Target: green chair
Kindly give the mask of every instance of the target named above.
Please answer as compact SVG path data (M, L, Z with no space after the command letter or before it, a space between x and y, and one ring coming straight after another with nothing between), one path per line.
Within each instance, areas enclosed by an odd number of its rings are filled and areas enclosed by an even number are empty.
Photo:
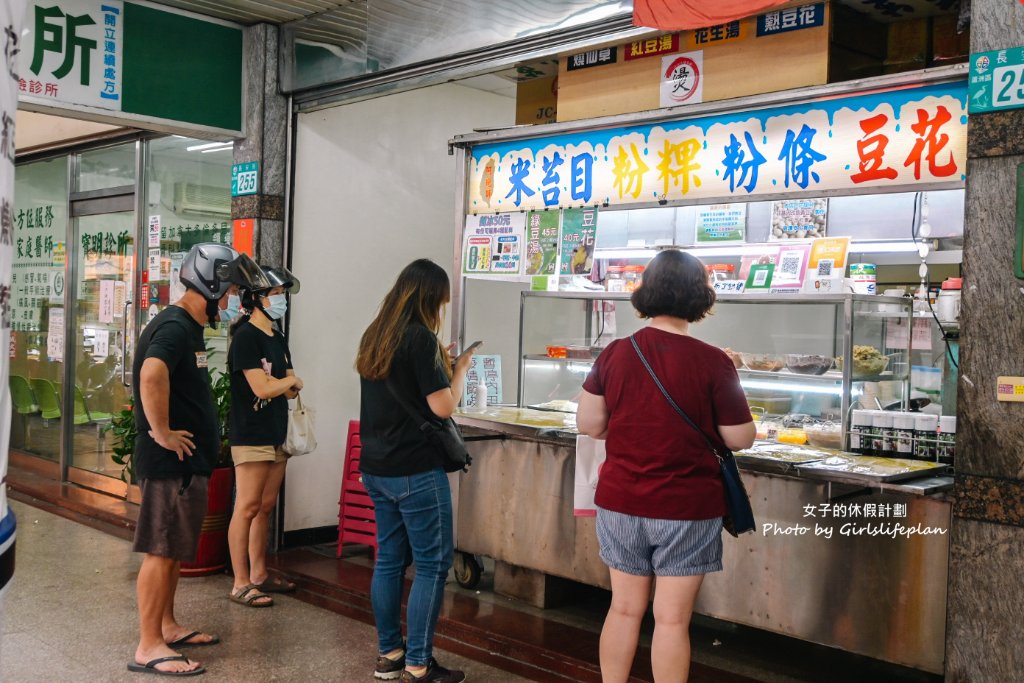
M111 421L113 416L108 413L89 410L86 403L84 396L80 387L76 384L74 398L75 415L74 424L102 423Z
M14 408L17 413L26 416L38 413L40 409L30 386L26 378L16 375L10 375L9 380L9 384Z
M30 381L32 390L38 403L41 413L43 420L60 419L61 415L61 407L59 395L56 386L48 380L40 378L32 378Z

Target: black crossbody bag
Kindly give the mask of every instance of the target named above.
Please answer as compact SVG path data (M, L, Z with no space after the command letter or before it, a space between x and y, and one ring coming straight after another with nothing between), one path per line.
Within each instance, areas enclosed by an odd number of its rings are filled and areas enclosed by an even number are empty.
M442 456L442 467L446 473L461 471L467 472L472 460L460 430L452 418L424 417L408 398L404 396L390 376L384 381L387 387L417 425L419 430L427 442L435 448Z
M724 527L732 536L737 537L741 534L755 531L756 526L748 494L742 481L732 452L724 445L712 439L680 408L667 391L640 349L635 337L630 336L630 340L636 352L656 385L673 409L695 430L702 436L708 447L719 461L720 471L728 510L728 514L723 520Z

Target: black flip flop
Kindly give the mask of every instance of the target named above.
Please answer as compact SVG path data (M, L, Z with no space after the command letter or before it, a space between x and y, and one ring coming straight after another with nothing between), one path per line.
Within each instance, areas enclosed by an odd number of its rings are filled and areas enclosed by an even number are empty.
M167 676L194 676L202 674L206 672L205 667L200 667L194 670L188 671L166 671L155 668L158 664L173 661L181 661L188 662L190 661L186 656L180 655L164 657L154 659L148 662L144 666L133 661L128 663L127 667L130 672L153 674Z
M167 644L173 649L177 649L185 647L194 647L211 646L221 642L218 636L212 636L211 640L207 641L202 641L190 642L191 639L199 635L203 635L202 631L194 631Z

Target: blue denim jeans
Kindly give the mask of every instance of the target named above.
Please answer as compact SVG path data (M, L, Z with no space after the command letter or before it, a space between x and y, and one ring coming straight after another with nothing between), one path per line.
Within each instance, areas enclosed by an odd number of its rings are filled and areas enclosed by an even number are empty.
M453 559L453 523L451 493L447 475L440 469L409 476L385 477L362 474L363 483L375 505L378 546L371 589L371 597L378 635L379 651L383 654L402 647L401 626L401 601L405 571L411 560L415 565L415 574L408 600L406 617L407 627L406 661L408 666L426 666L431 658L433 637L443 598L445 581Z

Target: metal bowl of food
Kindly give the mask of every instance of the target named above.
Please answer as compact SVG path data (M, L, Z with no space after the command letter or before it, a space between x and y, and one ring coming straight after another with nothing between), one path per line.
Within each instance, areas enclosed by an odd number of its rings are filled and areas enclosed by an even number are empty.
M812 375L821 375L828 371L833 365L833 358L829 356L825 356L809 354L787 354L786 359L786 368L792 372L799 374Z
M744 365L750 370L775 372L781 370L785 365L783 359L778 354L752 353L745 353L740 353Z

